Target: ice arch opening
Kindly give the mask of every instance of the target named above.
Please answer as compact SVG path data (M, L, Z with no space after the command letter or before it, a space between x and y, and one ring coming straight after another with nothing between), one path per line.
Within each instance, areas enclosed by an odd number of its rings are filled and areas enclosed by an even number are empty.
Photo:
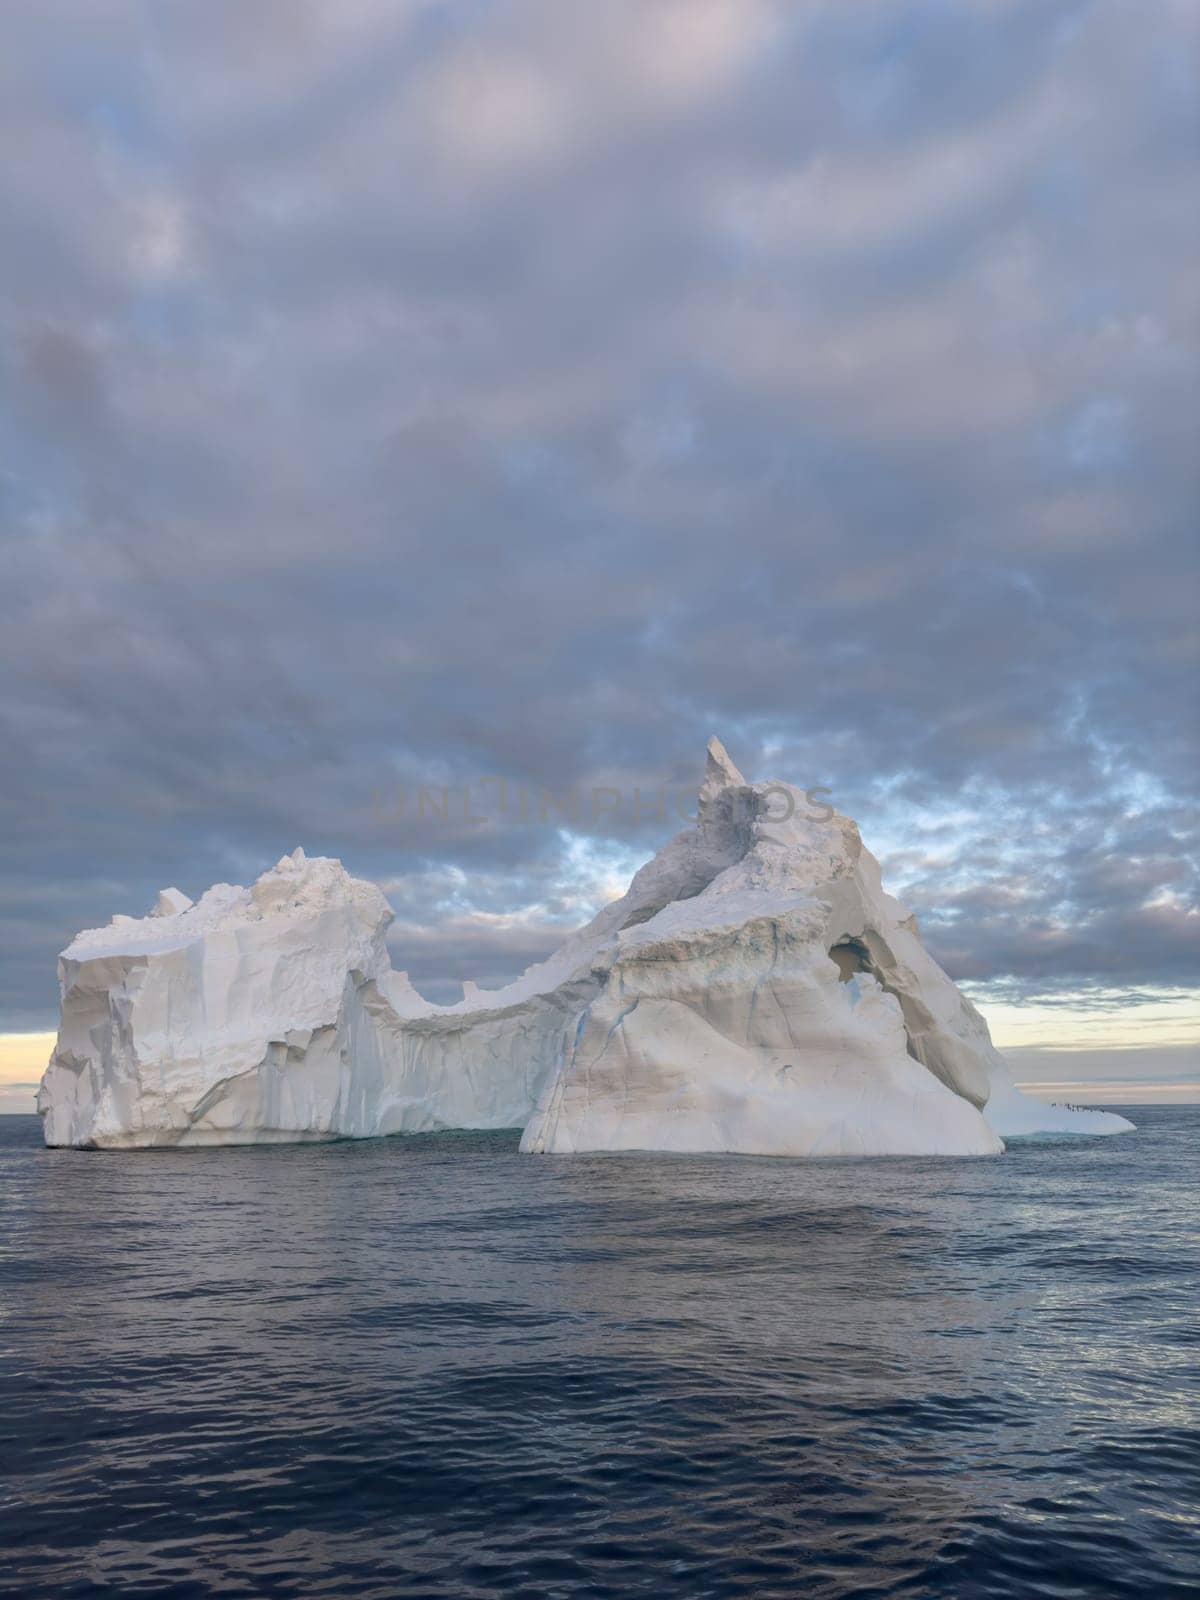
M889 982L884 966L872 957L871 951L863 940L851 937L836 942L828 952L837 967L840 983L848 983L860 975L868 975L876 981L885 992L893 996L899 1003L903 1017L906 1049L909 1055L927 1065L915 1044L913 1035L914 1007L911 999Z
M856 939L845 939L835 944L829 951L830 957L838 968L840 982L847 983L861 973L868 973L873 976L879 977L872 969L872 965L868 951L861 941Z

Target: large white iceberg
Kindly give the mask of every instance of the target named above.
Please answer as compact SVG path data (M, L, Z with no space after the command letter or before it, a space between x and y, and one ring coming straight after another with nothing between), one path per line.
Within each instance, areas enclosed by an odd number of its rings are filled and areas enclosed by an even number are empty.
M984 1155L1002 1152L1002 1135L1063 1131L1117 1132L1132 1126L1117 1115L1053 1107L1018 1092L978 1013L922 947L913 917L882 889L879 868L849 819L813 806L788 784L748 784L713 739L695 821L636 873L628 891L550 957L504 989L488 993L468 984L458 1005L433 1005L390 965L385 938L392 914L381 892L330 859L287 855L249 889L217 884L194 905L176 889L162 891L150 915L79 934L59 959L62 1025L38 1098L47 1144L110 1147L291 1141L466 1128L524 1128L521 1149L537 1153L631 1149L788 1155Z

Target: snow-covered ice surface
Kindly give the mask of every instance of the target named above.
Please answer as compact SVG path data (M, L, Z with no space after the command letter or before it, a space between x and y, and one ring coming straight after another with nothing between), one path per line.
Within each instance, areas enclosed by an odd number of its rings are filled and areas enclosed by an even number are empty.
M1134 1125L1121 1115L1096 1109L1050 1104L1017 1089L1007 1064L1000 1058L990 1071L991 1089L985 1111L989 1124L1005 1139L1047 1134L1109 1134L1133 1130Z
M1019 1093L981 1017L922 947L913 917L882 889L879 869L848 817L816 815L802 793L783 784L748 783L713 739L695 821L638 871L625 895L514 984L488 993L469 983L456 1006L427 1002L389 962L385 935L393 916L381 892L328 858L285 857L249 889L219 884L193 904L176 889L162 890L150 915L79 934L59 960L62 1026L38 1096L47 1144L113 1147L289 1141L465 1128L524 1128L522 1150L541 1153L630 1149L787 1155L988 1155L1003 1151L1001 1136L1042 1132L1118 1133L1132 1125L1112 1113L1069 1111Z

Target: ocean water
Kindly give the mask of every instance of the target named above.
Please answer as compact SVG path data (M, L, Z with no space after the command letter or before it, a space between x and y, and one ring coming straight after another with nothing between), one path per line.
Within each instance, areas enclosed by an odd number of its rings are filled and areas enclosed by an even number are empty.
M801 1163L724 1157L520 1158L515 1135L456 1135L307 1147L123 1153L45 1151L35 1118L0 1118L1 1593L25 1597L138 1596L718 1597L1173 1597L1200 1593L1196 1187L1200 1108L1135 1108L1136 1135L1015 1144L1004 1159Z

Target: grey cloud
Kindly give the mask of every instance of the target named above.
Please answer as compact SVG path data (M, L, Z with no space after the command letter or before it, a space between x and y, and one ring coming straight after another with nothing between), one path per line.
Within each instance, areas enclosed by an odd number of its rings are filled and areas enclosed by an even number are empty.
M1117 0L964 6L623 3L577 11L574 34L554 3L140 6L18 4L9 19L0 180L12 243L0 264L0 535L5 543L0 1027L52 1019L54 953L79 925L142 909L162 883L248 877L298 842L404 882L395 956L427 979L504 976L553 945L574 911L567 848L555 829L381 827L370 801L379 784L466 781L492 772L546 787L690 781L707 732L722 731L748 770L824 785L886 845L939 954L963 977L1036 983L1099 972L1130 983L1194 976L1194 794L1196 281L1196 18L1165 4L1153 29ZM620 820L604 847L647 851L667 829Z

